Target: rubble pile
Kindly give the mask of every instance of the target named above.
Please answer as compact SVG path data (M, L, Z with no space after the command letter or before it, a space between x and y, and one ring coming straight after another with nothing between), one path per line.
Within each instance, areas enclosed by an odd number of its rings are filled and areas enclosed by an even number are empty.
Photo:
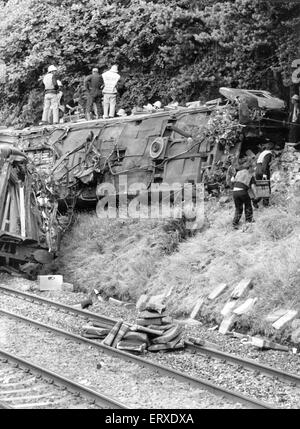
M111 330L105 328L96 324L84 326L82 334L85 338L103 339L103 344L121 350L141 353L147 350L153 352L158 351L175 350L184 348L184 342L181 336L182 331L181 326L173 322L172 318L166 314L166 307L162 302L164 296L157 296L149 297L143 294L136 304L139 311L135 325L130 325L122 320L117 322Z

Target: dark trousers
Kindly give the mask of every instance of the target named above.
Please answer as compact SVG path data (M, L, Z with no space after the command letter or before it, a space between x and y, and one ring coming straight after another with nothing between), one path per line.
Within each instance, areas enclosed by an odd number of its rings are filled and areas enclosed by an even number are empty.
M240 191L233 191L233 197L235 205L235 215L233 221L233 226L237 226L242 216L244 209L245 211L245 218L246 222L252 222L253 218L253 212L251 200L249 195L247 191L242 190Z
M101 116L101 95L99 94L88 93L87 97L86 112L86 118L87 120L91 120L91 112L93 109L93 105L95 104L97 108L97 112L95 116L98 118L102 117Z
M290 125L289 133L289 137L288 141L292 143L295 143L300 142L300 120L299 123L293 124Z

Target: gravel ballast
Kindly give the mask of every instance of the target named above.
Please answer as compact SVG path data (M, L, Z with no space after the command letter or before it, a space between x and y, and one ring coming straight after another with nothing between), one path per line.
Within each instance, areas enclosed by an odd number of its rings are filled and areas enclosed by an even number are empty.
M226 363L197 354L193 355L184 351L169 353L147 353L145 357L190 375L205 379L220 385L224 388L236 390L245 395L274 404L276 407L299 408L299 392L288 384L253 372L231 364ZM222 335L199 324L195 326L186 326L184 333L186 339L192 337L211 342L216 344L220 350L229 353L233 353L241 357L247 357L269 366L293 373L299 374L299 356L291 353L274 351L275 350L260 351L251 346L244 344L238 339ZM84 321L80 316L76 318L51 309L45 311L46 305L39 306L27 302L6 296L3 308L46 323L65 329L78 334ZM95 300L93 305L88 310L115 319L122 319L127 322L134 323L138 312L134 309L130 309ZM71 305L77 303L86 298L87 294L64 292L34 292L41 296ZM16 282L5 282L6 286L13 287L13 283L21 284L16 287L23 290L35 284L20 278Z
M2 335L0 346L9 352L61 374L77 382L94 389L133 408L180 408L184 409L195 408L242 408L241 404L233 404L226 400L211 394L204 390L199 389L177 381L169 377L162 377L147 369L141 367L134 363L125 362L107 355L97 349L54 334L45 330L38 329L23 322L12 320L4 316L0 316L0 331L9 333L5 339Z

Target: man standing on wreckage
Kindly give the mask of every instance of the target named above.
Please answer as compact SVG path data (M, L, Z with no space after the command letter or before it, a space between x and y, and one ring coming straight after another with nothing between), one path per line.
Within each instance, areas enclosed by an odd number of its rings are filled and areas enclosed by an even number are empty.
M53 118L53 124L58 124L59 120L59 109L58 90L59 88L57 79L55 73L58 69L53 65L48 66L48 73L43 77L43 82L45 89L44 102L44 106L42 120L39 125L44 125L48 124L49 118L50 109L52 110Z

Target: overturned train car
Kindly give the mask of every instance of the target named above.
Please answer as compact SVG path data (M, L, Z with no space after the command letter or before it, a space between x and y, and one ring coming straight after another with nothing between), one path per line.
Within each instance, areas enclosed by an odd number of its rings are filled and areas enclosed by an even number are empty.
M117 195L127 192L131 185L138 183L149 189L153 183L189 183L194 184L202 182L208 184L216 181L218 174L248 153L256 155L261 144L270 141L283 148L287 135L285 121L287 117L284 102L265 91L254 91L226 88L220 88L221 97L202 105L192 102L188 108L162 109L153 113L145 113L107 120L82 121L65 123L54 126L34 127L20 131L5 129L0 131L0 144L10 144L28 157L28 163L24 162L25 157L17 161L13 152L6 158L1 168L1 231L0 252L2 268L9 261L9 270L13 270L15 266L34 271L34 264L46 263L57 249L60 235L69 225L75 205L94 206L97 201L97 188L99 184L108 183L113 185ZM11 225L7 222L7 194L11 182L16 190L20 213ZM23 182L27 189L24 195L27 199L23 209L20 203L20 179L11 179L23 170ZM36 170L36 182L29 184L28 165ZM30 196L30 185L35 191L36 215L31 215L34 204ZM41 241L51 252L39 253ZM126 187L120 187L119 177L126 176ZM21 228L21 220L32 225L25 230ZM37 223L40 215L40 227L32 227L33 217ZM21 218L22 210L27 210L25 220ZM10 257L14 252L21 252L22 256Z
M128 188L132 183L143 183L148 189L152 183L198 183L203 181L221 166L228 165L246 154L249 149L256 155L260 144L271 140L282 148L287 135L287 129L284 122L287 117L284 102L265 91L256 91L225 88L220 88L222 97L198 107L180 108L173 110L162 109L156 113L135 115L107 120L100 120L65 123L55 126L34 127L27 130L2 133L0 140L8 140L25 152L39 170L51 184L55 197L61 200L77 201L86 205L95 201L97 184L105 182L113 184L117 193L123 192L119 187L119 175L126 175Z
M35 278L37 274L44 264L52 262L53 254L50 250L48 233L45 224L45 219L42 218L43 213L37 203L35 179L34 171L29 169L27 156L15 147L8 144L0 144L0 270L12 273L21 273L25 275L29 278Z

